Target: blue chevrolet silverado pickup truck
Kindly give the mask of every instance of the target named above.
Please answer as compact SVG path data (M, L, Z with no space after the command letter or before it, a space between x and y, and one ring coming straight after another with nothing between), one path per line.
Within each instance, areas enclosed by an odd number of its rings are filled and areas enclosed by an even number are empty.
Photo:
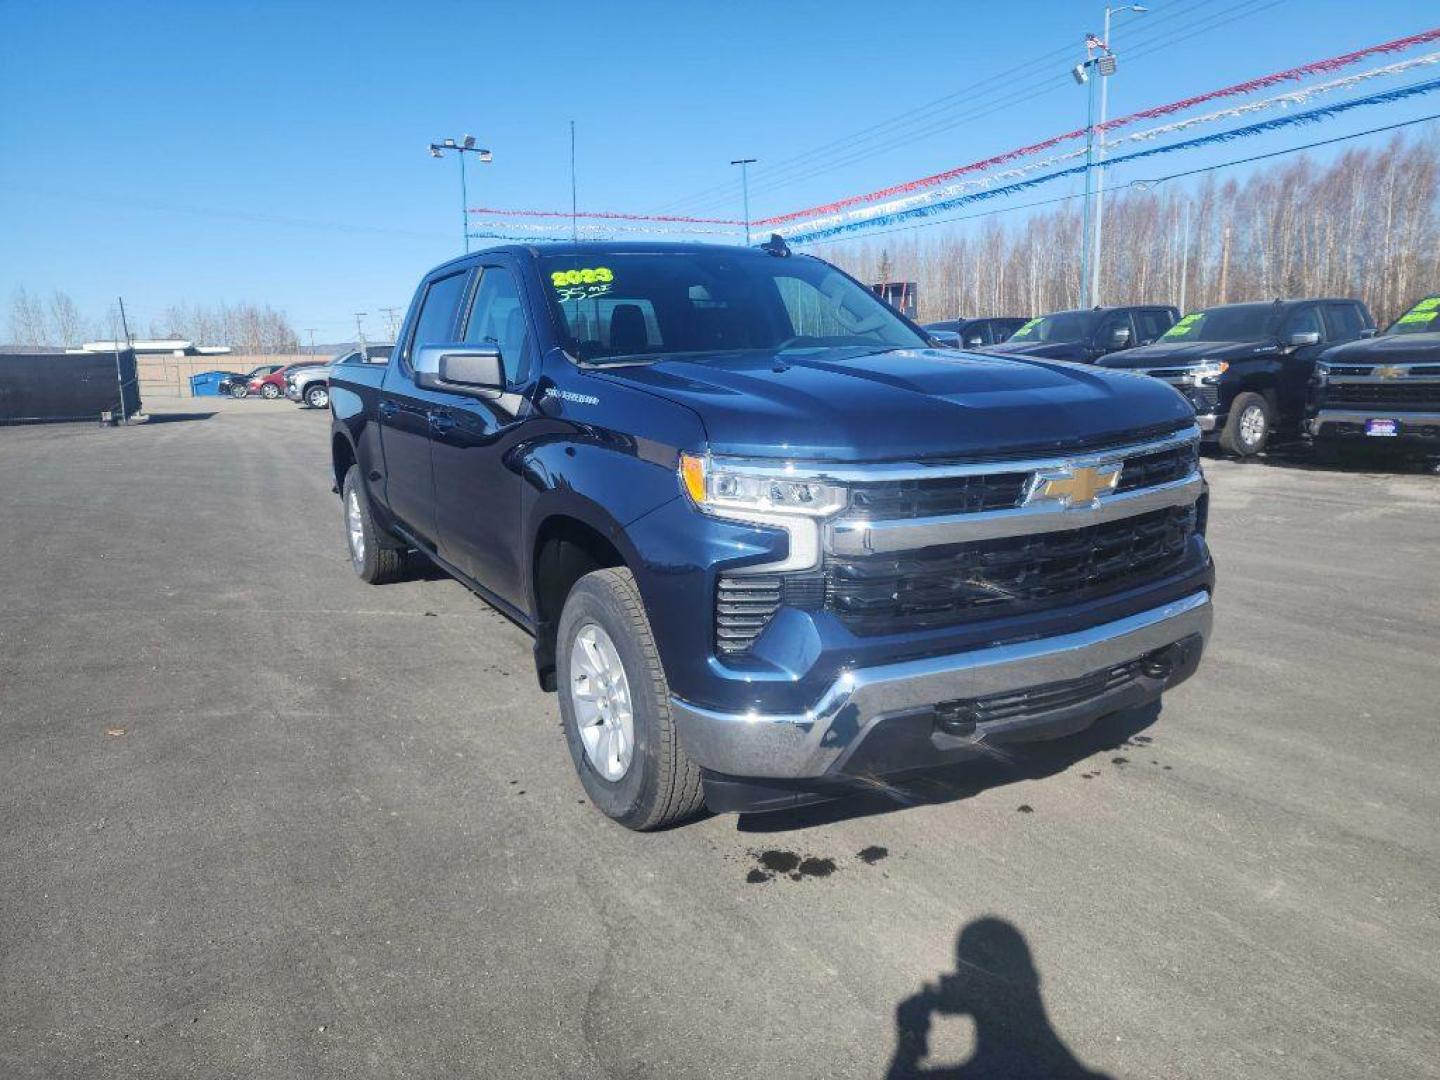
M499 247L443 264L423 277L389 364L337 371L331 392L333 468L351 560L361 579L377 584L400 576L408 552L420 552L531 634L540 685L556 692L572 763L596 807L631 829L658 828L697 812L773 809L836 795L887 776L994 752L998 744L1070 735L1110 712L1152 701L1195 671L1210 630L1214 566L1204 538L1208 498L1192 405L1157 379L1028 357L1005 358L932 348L924 332L841 271L773 240L759 247L590 243Z

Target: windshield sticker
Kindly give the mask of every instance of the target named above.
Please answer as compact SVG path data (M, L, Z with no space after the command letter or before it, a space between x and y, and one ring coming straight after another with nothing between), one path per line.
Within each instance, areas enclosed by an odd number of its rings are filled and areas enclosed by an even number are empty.
M614 275L610 268L598 267L555 271L551 273L552 287L556 290L557 298L561 303L595 298L609 293L613 287Z
M552 285L557 289L582 285L601 284L608 284L614 281L613 271L606 267L588 268L556 271L551 274Z
M1433 319L1440 313L1433 309L1427 310L1422 310L1418 308L1402 316L1398 321L1401 324L1410 324L1427 322Z
M1027 332L1039 325L1043 320L1043 318L1034 318L1025 324L1011 336L1018 336Z
M1175 324L1168 333L1178 335L1188 330L1196 324L1203 315L1197 312L1186 315Z

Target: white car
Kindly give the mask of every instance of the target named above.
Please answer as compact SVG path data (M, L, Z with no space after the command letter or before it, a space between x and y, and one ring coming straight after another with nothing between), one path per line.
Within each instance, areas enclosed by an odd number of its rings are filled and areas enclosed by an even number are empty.
M341 365L374 363L383 364L389 361L393 345L367 345L363 352L358 349L338 355L327 364L311 366L299 369L287 375L285 393L287 398L308 407L320 409L328 408L329 402L328 386L331 370Z

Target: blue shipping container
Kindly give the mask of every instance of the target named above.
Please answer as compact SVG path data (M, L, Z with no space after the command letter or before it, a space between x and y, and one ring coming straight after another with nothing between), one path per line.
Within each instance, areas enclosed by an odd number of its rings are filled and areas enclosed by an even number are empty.
M192 396L219 396L219 384L229 373L222 371L212 371L195 374L190 379L190 385Z

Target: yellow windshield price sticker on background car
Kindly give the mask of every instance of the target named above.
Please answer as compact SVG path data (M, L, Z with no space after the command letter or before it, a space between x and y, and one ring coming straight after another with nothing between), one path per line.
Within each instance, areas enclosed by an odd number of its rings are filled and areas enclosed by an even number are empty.
M1397 321L1401 324L1421 323L1430 321L1440 314L1440 310L1434 309L1422 309L1418 307L1404 315Z
M609 284L614 281L613 271L606 267L588 268L556 271L551 274L553 288L562 289L583 285Z
M1192 313L1185 316L1176 323L1174 329L1179 330L1187 329L1195 324L1201 317L1200 313Z
M1043 318L1035 318L1026 323L1011 336L1018 336L1030 330L1041 322Z

